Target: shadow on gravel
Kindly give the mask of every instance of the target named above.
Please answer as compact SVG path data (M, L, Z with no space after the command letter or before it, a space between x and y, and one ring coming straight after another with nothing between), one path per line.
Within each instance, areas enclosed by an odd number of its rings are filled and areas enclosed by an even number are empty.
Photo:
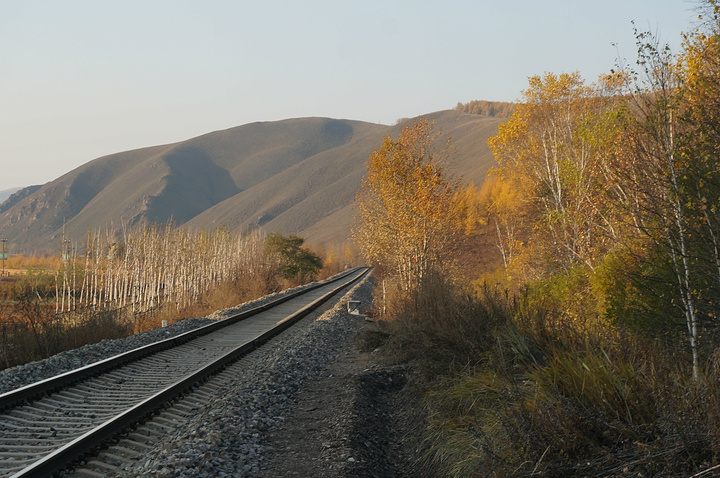
M374 478L404 476L409 467L402 450L402 436L398 436L393 410L397 407L396 397L406 384L405 369L400 366L377 370L368 370L354 377L355 381L354 425L350 431L347 444L356 463L348 468L347 476L357 478L370 477Z

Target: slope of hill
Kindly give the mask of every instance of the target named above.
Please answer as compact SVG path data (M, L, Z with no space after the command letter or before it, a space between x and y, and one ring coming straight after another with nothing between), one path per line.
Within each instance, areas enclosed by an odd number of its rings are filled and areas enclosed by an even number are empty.
M0 213L1 213L9 209L15 204L40 188L40 184L23 188L16 188L0 191Z
M387 134L397 135L402 125L388 126L355 121L320 118L300 118L273 122L254 123L208 134L177 143L118 153L96 159L35 190L26 189L17 194L25 196L6 201L0 211L0 231L6 235L12 252L52 251L58 248L63 225L68 236L81 240L89 228L136 223L140 221L165 222L169 220L195 228L225 226L232 230L261 226L267 231L300 234L314 242L341 241L349 237L354 198L363 176L368 156ZM493 161L485 141L496 132L501 119L449 110L426 115L444 135L453 137L454 155L448 170L468 181L480 182Z
M0 191L0 206L12 195L18 191L22 189L23 188L11 188L13 189L9 189Z

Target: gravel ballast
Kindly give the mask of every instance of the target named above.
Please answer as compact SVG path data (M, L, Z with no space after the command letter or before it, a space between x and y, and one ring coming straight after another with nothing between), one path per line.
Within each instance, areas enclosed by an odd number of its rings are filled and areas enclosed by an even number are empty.
M124 476L189 477L250 477L259 472L266 447L263 443L264 433L271 427L282 422L294 406L293 399L301 387L309 378L327 374L331 363L363 324L364 318L347 313L347 300L359 300L366 305L370 304L372 295L371 279L367 278L355 286L333 307L316 320L290 330L281 336L266 349L260 349L247 368L238 374L236 382L222 390L195 415L189 424L173 435L164 438L149 452L138 458L134 464L126 467Z
M372 277L368 276L342 297L337 304L314 320L306 320L285 332L266 347L256 351L230 384L222 388L192 417L190 422L155 443L152 449L123 466L123 472L106 476L205 477L248 477L258 475L271 448L264 442L268 430L283 423L294 407L294 400L304 384L311 378L327 376L332 363L353 339L365 322L365 317L347 313L347 300L359 300L366 308L372 303ZM288 294L297 288L212 314L206 318L188 319L169 326L122 339L108 340L58 354L48 359L8 369L0 373L0 393L160 340L180 334Z

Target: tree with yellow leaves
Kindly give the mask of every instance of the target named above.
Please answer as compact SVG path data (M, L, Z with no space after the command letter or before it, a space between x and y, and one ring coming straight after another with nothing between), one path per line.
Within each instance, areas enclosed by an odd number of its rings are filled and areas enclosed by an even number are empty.
M435 144L438 134L433 132L431 124L427 120L421 119L405 126L396 140L389 136L384 138L382 145L371 154L367 167L367 173L357 198L360 221L354 232L354 237L367 259L384 267L399 278L403 290L410 290L419 284L432 268L442 268L443 263L449 260L455 239L461 235L462 227L457 217L455 198L460 184L448 180L440 162L447 156L447 148L438 149Z
M535 228L544 257L540 259L552 270L567 270L578 262L593 268L598 249L605 243L606 237L600 231L611 219L602 210L601 192L602 156L596 134L609 100L598 94L598 89L586 85L578 73L556 75L551 73L529 78L529 88L523 92L523 99L507 122L502 124L497 135L490 139L489 144L499 166L495 172L501 184L507 188L511 184L524 188L522 193L536 212ZM499 197L494 202L495 213L500 217L508 217L518 205ZM508 198L508 192L499 187L497 193Z
M646 275L651 276L655 283L674 288L673 304L684 314L692 354L693 376L699 380L702 328L709 325L711 330L717 328L716 318L720 313L716 298L720 292L720 213L717 205L720 198L720 100L720 4L715 0L708 0L704 7L709 15L704 25L686 36L683 51L677 56L649 32L637 32L640 73L634 83L628 82L634 121L628 123L628 143L632 149L633 160L617 175L627 183L626 189L634 193L636 230L647 243L647 249L655 253L654 262L664 266L665 274L650 267Z
M528 203L524 193L526 189L522 183L522 178L511 174L507 171L504 175L495 170L491 170L482 186L479 196L489 225L495 232L495 242L502 258L504 266L507 272L516 258L517 252L522 246L521 238L528 225L526 221Z

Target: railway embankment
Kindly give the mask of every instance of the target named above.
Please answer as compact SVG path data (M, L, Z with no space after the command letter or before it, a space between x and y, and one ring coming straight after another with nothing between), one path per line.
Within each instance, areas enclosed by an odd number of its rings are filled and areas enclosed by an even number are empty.
M366 278L343 297L341 301L318 317L287 331L270 347L257 351L242 372L199 410L191 422L164 438L117 476L196 477L247 476L316 476L320 477L395 476L409 469L402 448L401 428L394 425L394 410L403 382L404 370L395 368L390 373L377 364L372 353L359 351L356 340L360 331L367 323L364 317L347 313L347 301L356 300L367 306L372 301L372 278Z
M352 299L368 305L371 299L371 286L367 278L333 305L322 306L328 311L320 310L284 332L267 345L241 360L242 364L233 370L227 370L208 382L211 393L201 392L204 400L183 423L168 425L166 434L150 444L145 444L143 451L124 463L111 460L116 470L92 469L93 457L86 456L74 476L255 476L267 462L272 446L268 444L267 432L285 421L295 407L293 403L307 381L327 374L338 356L342 355L365 322L364 317L347 313L347 301ZM261 305L256 301L237 308L214 314L212 318L194 319L126 339L107 341L61 354L50 359L5 370L0 378L4 388L10 389L54 375L150 342L170 337L213 320ZM277 295L263 300L277 299Z

